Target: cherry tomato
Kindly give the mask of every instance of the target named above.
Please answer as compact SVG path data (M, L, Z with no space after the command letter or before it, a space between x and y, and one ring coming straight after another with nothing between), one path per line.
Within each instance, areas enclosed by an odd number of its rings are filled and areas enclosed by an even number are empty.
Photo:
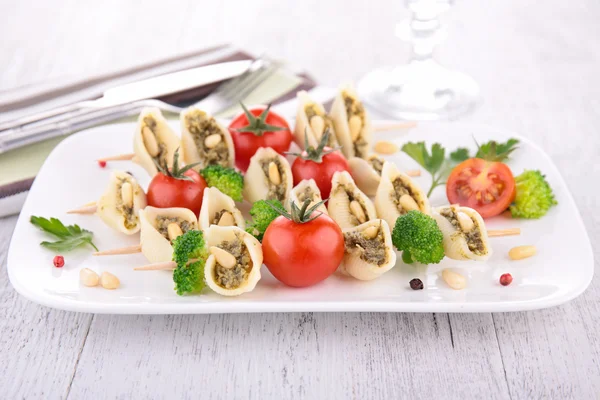
M290 145L292 141L292 134L285 119L276 113L269 110L270 106L264 107L254 107L249 110L243 105L244 111L232 120L228 128L231 134L234 143L237 168L245 172L249 165L250 159L260 147L271 147L277 152L281 154L289 150Z
M475 209L484 218L498 215L508 208L515 198L516 190L515 180L509 167L501 162L490 162L477 158L471 158L457 165L452 171L447 181L446 190L448 199L451 204L455 203Z
M309 222L299 223L282 216L275 219L266 229L263 239L263 249L264 263L271 273L281 282L291 287L307 287L322 281L335 272L344 257L344 240L341 228L328 216L323 214Z
M314 179L320 191L322 199L327 199L330 194L333 176L336 171L349 171L349 166L347 160L339 151L327 152L332 150L325 147L323 156L320 162L308 156L307 151L305 151L298 157L294 161L291 167L294 186L303 180Z
M182 179L162 172L157 173L152 179L148 188L147 197L148 205L155 207L161 208L180 207L189 209L198 215L202 204L204 190L207 186L206 182L202 176L192 168L183 173L183 175L192 179L192 181L186 179Z

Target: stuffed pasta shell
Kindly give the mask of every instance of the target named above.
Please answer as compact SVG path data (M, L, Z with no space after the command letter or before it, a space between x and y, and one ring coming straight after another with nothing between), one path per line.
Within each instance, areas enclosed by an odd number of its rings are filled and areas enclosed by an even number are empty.
M393 227L398 217L412 210L417 210L429 215L431 211L429 200L426 195L413 181L408 175L401 173L393 163L389 162L385 162L383 166L381 180L376 193L375 200L375 206L379 217L385 219L388 224Z
M380 183L383 166L385 161L382 157L372 154L365 158L353 157L348 160L348 166L349 164L351 174L360 190L369 196L374 196Z
M205 237L210 255L205 264L205 279L209 287L217 293L226 296L236 296L253 290L261 277L260 269L263 262L263 254L260 242L254 237L240 228L232 226L227 227L212 225L205 232Z
M301 149L305 149L307 140L309 146L317 148L325 131L329 130L330 134L328 140L327 146L333 148L338 146L338 142L336 138L332 119L327 115L323 106L311 99L306 91L299 91L297 94L298 106L294 134L294 139L296 143Z
M140 113L134 137L134 156L133 161L140 165L148 172L150 176L154 176L158 171L156 164L171 166L173 163L174 152L180 147L180 140L168 124L158 108L146 108Z
M289 198L289 194L293 184L293 179L291 169L288 160L271 148L259 148L253 157L251 158L249 167L244 177L244 198L252 203L261 200L268 200L277 199L285 206Z
M147 202L145 193L133 176L127 173L119 171L113 171L111 175L105 192L96 203L96 213L108 226L121 232L130 235L137 233L140 229L140 223L138 215L138 211L146 207Z
M396 254L392 245L390 228L386 221L381 219L374 219L352 228L344 229L343 231L345 246L345 255L340 269L355 278L361 280L371 280L380 276L395 266L396 262Z
M200 229L204 231L212 225L225 226L236 226L245 230L245 221L240 210L236 206L235 201L215 187L209 187L204 190L203 201L199 216L199 223Z
M199 163L197 170L209 165L220 165L224 167L234 167L235 155L233 142L229 131L219 123L216 119L205 112L196 108L192 107L183 111L180 116L182 134L182 138L181 142L185 161L189 164L195 163Z
M329 114L333 122L337 139L342 148L342 152L348 159L352 157L366 158L370 149L372 130L370 119L364 107L353 88L349 85L341 88L334 100Z
M332 178L332 187L328 204L328 213L340 227L342 230L354 227L377 218L375 208L371 201L356 185L350 174L345 171L337 171Z
M447 257L457 260L468 260L485 261L491 256L492 252L489 242L487 231L482 218L477 211L471 208L451 205L432 209L432 214L444 236L443 241L444 250Z
M307 198L311 199L311 203L309 204L309 208L315 204L322 201L320 191L313 178L309 180L303 180L293 187L290 193L290 204L293 200L293 202L298 205L303 204ZM321 204L317 209L319 211L325 214L328 214L325 204Z
M171 261L173 250L172 243L177 237L191 230L198 230L198 225L195 214L187 208L157 208L149 206L144 209L139 211L139 216L141 223L141 233L140 238L141 250L144 255L151 263Z

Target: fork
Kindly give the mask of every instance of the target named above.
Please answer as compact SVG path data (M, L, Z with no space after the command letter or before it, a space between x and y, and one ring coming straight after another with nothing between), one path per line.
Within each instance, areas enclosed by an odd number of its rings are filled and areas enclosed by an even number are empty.
M177 114L186 109L157 99L147 99L126 104L100 109L86 109L52 118L42 122L11 129L0 132L0 154L17 148L76 131L139 113L143 107L156 107L166 112ZM257 87L271 76L282 66L280 62L259 58L252 63L245 72L235 78L223 83L209 96L192 105L211 114L217 114L238 103L254 91Z

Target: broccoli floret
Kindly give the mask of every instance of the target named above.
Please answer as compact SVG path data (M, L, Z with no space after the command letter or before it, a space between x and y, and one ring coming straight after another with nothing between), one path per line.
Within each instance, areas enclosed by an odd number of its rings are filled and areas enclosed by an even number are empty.
M443 235L436 222L432 217L415 210L413 210L397 218L392 234L392 241L394 245L399 251L403 251L402 258L404 262L409 263L416 261L423 264L437 264L444 258Z
M173 279L175 283L175 289L178 295L200 293L205 288L204 271L204 267L208 254L202 231L191 230L176 238L173 244L173 260L177 265L173 273ZM187 262L193 259L197 260L190 263Z
M536 219L545 215L552 206L558 204L550 186L539 170L527 170L515 178L516 186L516 196L514 202L510 207L511 214L515 218L523 218Z
M229 196L236 201L243 201L243 190L244 180L242 174L231 168L227 168L220 165L209 165L200 172L206 181L209 187L215 187L225 194Z
M277 200L259 200L253 204L249 212L253 220L247 223L246 231L256 237L260 241L262 241L264 233L271 222L280 215L273 207L283 210L284 208L281 202Z

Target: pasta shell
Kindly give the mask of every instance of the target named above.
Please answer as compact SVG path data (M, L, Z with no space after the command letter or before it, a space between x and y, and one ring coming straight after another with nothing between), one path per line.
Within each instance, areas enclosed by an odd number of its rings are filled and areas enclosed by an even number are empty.
M432 209L432 216L436 221L444 236L443 241L445 255L451 259L460 260L468 260L485 261L491 256L492 252L484 222L478 212L471 208L450 205Z
M400 172L394 164L390 162L385 162L382 171L381 180L376 193L375 200L375 206L379 217L385 219L388 224L393 227L398 217L407 212L415 209L427 214L431 214L431 209L429 201L424 192L414 183L412 179L405 174ZM412 203L412 205L407 205L407 203ZM409 196L404 198L402 196Z
M214 224L222 226L237 226L245 230L245 221L240 210L236 207L235 202L232 198L223 193L215 187L209 187L204 190L202 205L199 216L199 223L200 229L204 231L210 226Z
M253 203L259 200L266 200L277 199L285 206L289 198L289 194L293 185L292 174L289 163L286 158L279 154L271 148L259 148L253 157L251 158L249 167L244 177L244 198L249 202ZM272 163L276 167L269 167Z
M333 121L337 139L342 147L342 151L348 159L352 157L366 158L370 149L371 143L372 128L369 116L363 105L360 101L355 91L351 85L346 85L341 87L333 102L329 115Z
M224 227L212 224L205 232L206 243L209 249L214 246L234 256L236 261L235 266L228 268L219 263L218 257L213 250L205 265L205 279L209 287L217 293L226 296L237 296L253 290L261 277L260 269L263 262L263 256L261 244L256 238L237 227Z
M309 180L303 180L291 190L290 195L290 204L293 200L299 207L308 197L312 200L310 206L308 207L312 207L315 203L322 201L320 191L313 178ZM327 215L328 213L325 204L321 204L316 210L319 211Z
M158 108L146 108L140 113L134 136L134 151L135 155L133 160L147 171L150 176L154 176L158 172L155 161L162 165L166 164L170 167L173 162L173 158L175 151L180 147L180 140L168 124Z
M367 222L355 227L343 230L345 245L345 252L342 269L355 278L361 280L371 280L380 276L395 266L396 262L396 254L392 245L390 228L386 221L381 219L376 219Z
M144 209L139 211L139 216L141 223L141 229L140 242L143 255L152 263L171 261L173 251L172 244L172 240L169 236L168 231L168 225L171 223L176 223L183 234L190 230L198 230L198 225L195 214L191 210L184 208L166 208L162 209L149 206Z
M382 170L385 160L379 156L374 154L371 154L365 159L353 157L348 160L351 174L360 190L369 196L374 196L380 183Z
M224 167L233 167L235 160L235 152L233 142L229 131L224 127L213 117L198 108L191 107L180 113L180 119L182 134L182 147L184 158L187 164L200 163L196 168L198 170L210 165L220 165Z
M97 202L97 214L108 226L121 232L130 235L137 233L140 229L140 223L138 215L138 211L146 206L147 202L145 193L133 176L127 173L119 171L113 171L110 178L105 192Z
M332 187L330 197L328 203L328 210L329 214L340 227L342 229L352 228L366 222L377 218L374 205L371 201L363 192L359 190L351 176L347 171L337 171L332 178Z
M327 145L332 148L337 147L338 143L335 133L333 122L330 117L326 114L324 107L311 99L306 91L299 91L297 94L298 106L296 118L296 122L294 132L294 139L296 143L301 149L305 149L306 137L308 140L308 144L316 149L326 129L329 129L330 134Z

